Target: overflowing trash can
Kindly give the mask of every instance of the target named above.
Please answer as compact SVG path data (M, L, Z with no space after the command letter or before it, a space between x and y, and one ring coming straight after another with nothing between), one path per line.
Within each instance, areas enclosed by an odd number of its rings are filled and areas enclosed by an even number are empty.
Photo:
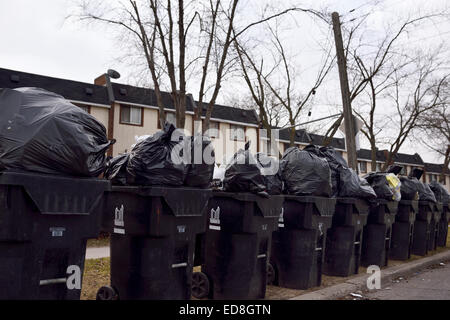
M440 205L442 209L442 213L440 221L439 221L437 241L437 246L442 247L446 247L447 244L448 226L450 219L450 205L447 201L447 203L438 204Z
M280 216L278 225L279 229L273 233L271 261L271 270L273 270L269 283L283 287L297 289L305 289L321 285L322 271L324 261L326 240L327 231L331 226L336 203L336 199L332 198L305 196L298 196L286 195L283 208L282 215Z
M380 267L387 266L390 248L391 244L392 226L394 222L398 207L398 201L389 201L382 199L377 199L373 206L371 205L368 217L367 224L364 228L361 259L361 265L366 267L372 265L376 265Z
M412 250L412 254L422 256L426 255L430 249L433 245L432 240L435 234L435 230L436 226L434 222L435 210L435 204L430 201L419 201L418 207L419 207L418 213L414 224L414 232Z
M366 225L369 212L369 205L366 200L355 198L337 198L335 213L332 220L332 227L328 230L327 234L325 254L325 261L323 273L332 276L349 276L357 273L360 265L362 243L364 226Z
M266 197L250 193L240 193L216 191L208 203L207 229L206 233L198 238L196 245L196 265L201 265L201 272L195 272L193 276L192 295L196 298L229 299L257 299L265 297L269 257L271 250L272 232L278 230L278 221L283 207L283 196L277 195Z
M408 260L411 256L414 232L414 225L418 211L418 201L414 200L401 200L398 205L397 215L396 215L394 224L392 226L391 246L389 254L390 259L397 260Z
M190 299L195 236L205 231L205 216L208 201L211 195L211 189L204 189L181 187L140 186L112 186L105 196L104 222L103 226L104 230L111 232L110 248L111 266L111 285L100 288L97 294L97 300L143 300Z
M0 173L0 299L62 300L63 299L78 300L80 297L87 239L99 237L103 194L109 185L108 181L92 178L81 178L57 176L45 174L5 171Z

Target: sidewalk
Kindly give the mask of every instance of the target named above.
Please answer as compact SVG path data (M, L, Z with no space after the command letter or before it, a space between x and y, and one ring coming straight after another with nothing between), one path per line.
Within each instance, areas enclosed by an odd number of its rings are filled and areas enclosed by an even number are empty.
M106 247L100 247L94 248L96 247L87 248L86 251L86 259L94 259L105 258L110 256L110 250L109 246L104 246Z
M450 261L450 250L412 261L404 263L400 265L386 268L381 270L381 287L385 287L387 285L392 283L392 281L401 277L406 277L431 266ZM368 291L367 288L367 278L371 275L367 274L364 274L354 277L342 283L311 292L299 295L289 300L333 300L341 298L352 293Z

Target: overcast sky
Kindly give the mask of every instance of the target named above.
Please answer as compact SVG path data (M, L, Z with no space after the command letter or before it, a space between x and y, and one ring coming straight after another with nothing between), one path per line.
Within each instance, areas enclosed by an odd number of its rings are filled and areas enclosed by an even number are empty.
M0 0L0 28L1 32L0 67L79 81L90 82L109 68L117 69L122 75L120 82L133 82L133 69L116 61L119 54L114 37L107 28L87 27L73 20L65 19L71 12L75 0ZM394 19L412 8L436 7L443 6L448 0L388 0L370 19L374 29L383 28L387 21ZM373 1L361 0L339 0L304 0L304 6L325 7L329 10L339 11L344 21L364 13ZM429 25L422 30L408 35L406 42L411 46L427 46L446 41L450 35L450 24L448 21L437 25ZM303 27L305 32L296 32L294 36L302 55L302 61L307 64L317 60L317 55L313 50L307 51L301 44L305 44L312 36L309 22L305 22L298 27ZM425 161L435 162L439 160L434 154L416 144L409 142L400 151L410 153L419 152ZM336 69L333 74L325 83L328 100L340 100ZM238 90L245 90L245 88L236 88L231 85L223 90L218 102L224 103ZM319 111L314 113L312 119L336 112L334 107L327 107L325 102ZM362 146L368 147L363 140Z

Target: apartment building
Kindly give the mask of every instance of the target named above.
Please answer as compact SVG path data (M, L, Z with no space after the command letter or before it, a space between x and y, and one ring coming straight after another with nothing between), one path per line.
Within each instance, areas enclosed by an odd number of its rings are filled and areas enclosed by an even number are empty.
M110 102L104 76L100 76L91 83L80 82L0 68L0 88L39 87L61 95L71 102L92 115L105 126L109 138L118 141L114 144L112 155L129 152L137 136L153 134L159 130L159 116L155 93L150 89L116 83L112 83L114 101ZM219 165L238 150L244 147L246 142L251 141L250 151L254 153L261 152L276 154L267 142L267 138L259 131L260 123L255 110L247 110L216 104L213 109L210 127L217 130L210 135L215 150L216 161ZM428 182L438 179L443 166L438 164L424 163L419 154L412 155L400 153L394 159L395 163L404 166L403 174L408 174L415 166L424 169L425 173L421 181ZM323 136L306 132L302 129L297 129L293 143L301 149L310 144L322 145ZM371 171L371 162L370 150L362 149L358 151L358 162L360 174L363 175ZM194 123L193 119L195 104L191 99L186 99L186 113L185 132L191 135L194 129ZM277 138L278 154L282 154L290 145L290 138L289 129L279 129ZM175 109L169 92L162 92L167 121L175 123ZM345 139L341 138L333 138L331 145L347 159ZM386 160L386 150L377 151L377 171ZM450 192L450 173L447 168L445 183ZM202 119L206 112L206 106L202 106Z

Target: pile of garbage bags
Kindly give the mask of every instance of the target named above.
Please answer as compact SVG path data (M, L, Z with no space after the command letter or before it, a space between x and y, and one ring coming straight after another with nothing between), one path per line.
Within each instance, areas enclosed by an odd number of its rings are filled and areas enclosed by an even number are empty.
M450 195L445 187L438 182L437 181L433 181L429 183L429 186L430 188L433 192L438 203L439 202L444 203L448 205L450 205Z
M137 142L132 148L130 153L117 156L108 162L108 167L105 171L105 177L110 180L115 184L123 185L127 184L132 185L184 186L203 188L208 188L213 178L214 166L214 152L210 139L200 135L188 137L179 134L173 124L166 123L163 129L153 135L136 138ZM209 155L209 160L204 157Z
M401 182L399 178L393 173L376 172L372 172L364 176L364 177L372 187L377 195L377 198L392 201L400 201L402 197L401 192Z
M106 157L105 152L114 141L108 141L105 127L93 117L78 107L72 104L59 95L40 88L18 88L14 89L0 89L0 170L6 170L31 171L40 173L86 177L97 177L106 169Z
M287 149L284 154L280 164L282 177L285 184L287 193L298 195L309 195L331 197L350 197L368 199L375 199L376 195L373 189L365 179L359 177L353 169L349 168L344 158L333 147L324 147L320 148L313 145L309 145L302 150L294 147Z
M309 195L330 197L332 192L330 168L326 159L318 156L313 152L309 152L295 147L290 147L284 153L280 165L281 176L285 184L286 192L293 195Z
M267 194L266 189L266 184L257 161L250 151L250 143L247 142L244 150L240 149L233 157L226 166L224 175L223 186L224 190L232 192L250 192L263 195Z

